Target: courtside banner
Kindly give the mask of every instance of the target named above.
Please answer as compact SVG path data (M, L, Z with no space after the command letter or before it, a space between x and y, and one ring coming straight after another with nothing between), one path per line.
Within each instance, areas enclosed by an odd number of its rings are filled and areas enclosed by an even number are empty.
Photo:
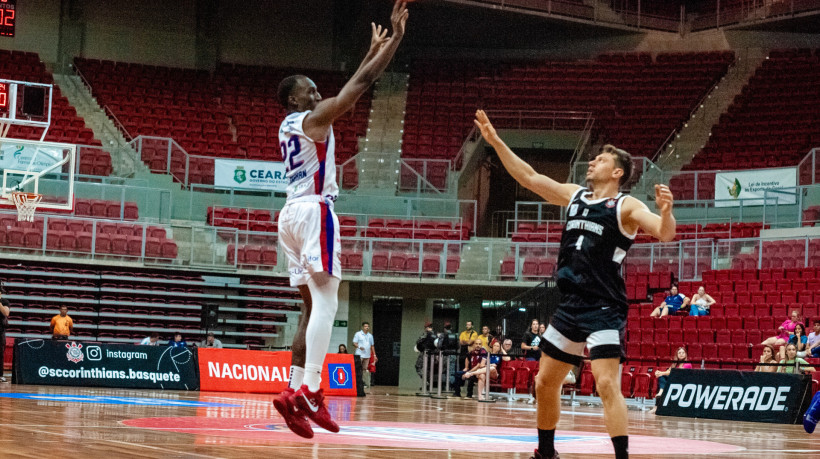
M13 374L14 382L18 384L80 386L94 386L124 388L199 390L198 371L196 351L187 348L160 346L148 346L71 341L60 341L18 338L14 343Z
M731 370L702 370L672 369L666 390L662 395L656 413L660 415L728 420L790 424L801 422L802 415L809 406L811 394L811 378L806 375L799 375Z
M753 205L764 205L764 193L769 190L767 197L770 201L769 204L774 204L776 199L777 204L796 204L796 192L776 192L777 189L797 187L797 168L772 168L715 173L715 207L729 207L742 205L746 206Z
M214 185L218 187L252 189L281 192L285 192L288 183L284 163L280 162L248 161L240 160L214 159Z
M279 393L287 387L292 353L287 351L276 352L229 349L199 348L200 391L217 391L263 393ZM343 395L356 396L355 376L353 368L353 356L349 354L327 354L324 364L321 387L327 395Z

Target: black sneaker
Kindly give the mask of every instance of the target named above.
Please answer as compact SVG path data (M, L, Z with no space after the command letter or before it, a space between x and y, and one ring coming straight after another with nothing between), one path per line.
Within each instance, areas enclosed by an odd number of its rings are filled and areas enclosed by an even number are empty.
M555 452L551 458L545 458L541 455L537 449L536 449L530 459L560 459L560 457L557 451Z

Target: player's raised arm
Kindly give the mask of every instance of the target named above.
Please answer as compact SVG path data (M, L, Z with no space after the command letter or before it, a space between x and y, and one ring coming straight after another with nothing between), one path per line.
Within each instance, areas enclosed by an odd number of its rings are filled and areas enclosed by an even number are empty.
M484 139L495 149L505 168L519 184L539 195L552 204L563 206L567 206L573 194L581 187L576 184L566 183L560 183L544 175L538 173L528 164L521 159L500 139L486 114L483 110L477 110L475 124L479 128Z
M627 231L632 232L639 228L662 242L668 242L673 240L676 234L676 219L672 213L673 203L673 196L667 185L655 185L655 199L660 215L651 212L645 204L637 199L631 198L624 202L623 210L624 214L622 215Z
M303 127L306 133L313 138L320 138L333 121L354 107L355 103L364 93L382 74L393 57L403 37L406 23L409 13L404 1L399 0L395 2L391 16L393 34L388 38L384 38L384 32L371 23L373 30L373 36L370 49L359 68L341 90L338 95L319 102L316 107L304 120ZM312 132L317 132L321 135L313 137Z

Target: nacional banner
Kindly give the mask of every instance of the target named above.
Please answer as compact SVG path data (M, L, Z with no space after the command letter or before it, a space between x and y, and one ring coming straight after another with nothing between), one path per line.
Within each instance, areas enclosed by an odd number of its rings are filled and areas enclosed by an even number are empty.
M731 370L704 370L672 369L667 387L657 408L656 414L660 415L729 420L790 424L799 423L810 402L811 396L811 376L797 374L771 373Z
M219 187L285 192L288 184L284 162L271 162L238 160L214 159L214 186Z
M27 142L26 144L18 144L11 140L4 140L0 145L0 169L4 170L8 169L17 170L30 170L34 172L39 172L53 165L64 158L63 149L54 146L34 145Z
M775 169L765 169L747 170L715 173L715 207L729 207L743 205L764 205L764 193L768 190L774 190L780 188L794 188L797 184L797 168L779 168ZM776 198L778 204L796 204L796 196L795 192L779 193L769 191L768 199Z
M160 346L147 346L91 342L63 341L19 338L15 341L13 363L13 382L20 384L79 386L93 386L127 388L194 390L199 388L197 357L195 352L187 348Z
M199 348L198 353L200 376L200 391L217 391L263 393L278 393L286 389L289 378L288 372L291 364L291 352L287 351L276 352L229 349ZM323 365L321 387L327 395L343 395L356 396L356 392L353 355L347 354L328 354Z

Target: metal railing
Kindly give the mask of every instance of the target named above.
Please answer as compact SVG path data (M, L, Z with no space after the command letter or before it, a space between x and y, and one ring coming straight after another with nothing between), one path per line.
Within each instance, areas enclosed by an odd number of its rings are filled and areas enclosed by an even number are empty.
M782 17L787 17L820 9L820 0L784 0L780 1L766 0L751 0L743 2L735 7L729 8L725 7L726 0L716 0L714 11L697 15L692 22L692 30L696 31L738 24L760 21Z

